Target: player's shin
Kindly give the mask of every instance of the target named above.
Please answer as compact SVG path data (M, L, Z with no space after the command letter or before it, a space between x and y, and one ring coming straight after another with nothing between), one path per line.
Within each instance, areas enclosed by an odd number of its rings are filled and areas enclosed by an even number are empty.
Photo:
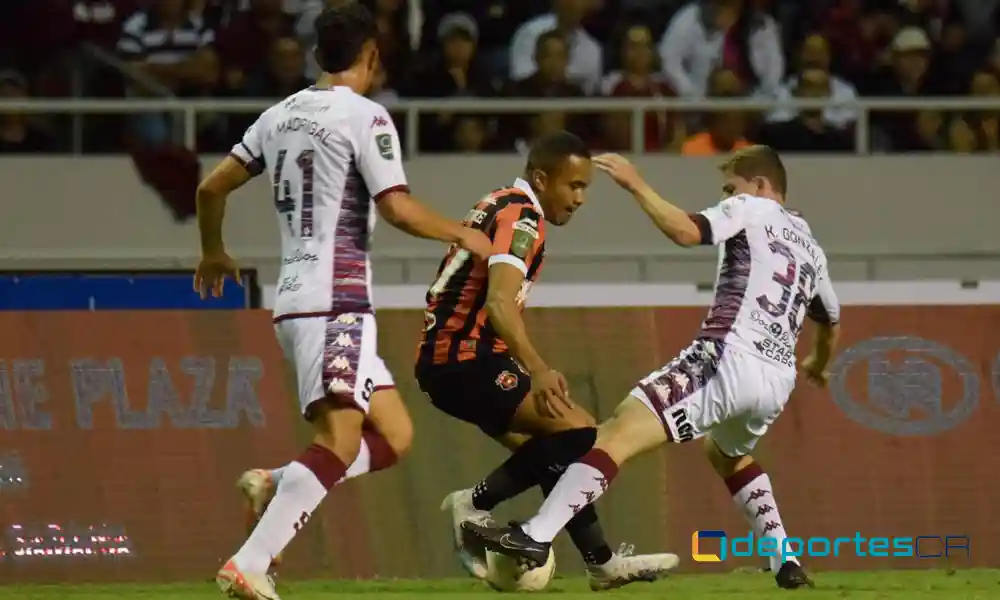
M506 461L475 486L473 494L473 504L476 509L489 511L502 502L514 497L547 479L552 486L565 466L577 460L593 447L596 437L596 428L588 427L567 430L555 433L535 436L516 449Z
M304 525L330 489L343 477L347 467L330 449L313 443L294 461L285 466L275 494L255 528L234 558L241 571L248 573L263 573L267 571L274 557L278 556L296 534Z
M617 473L618 466L633 457L662 445L668 439L659 418L634 396L628 396L617 408L613 417L599 427L595 446L582 458L568 468L545 501L539 514L527 522L524 527L525 532L533 539L540 542L550 542L555 536L582 507L595 501L604 491Z
M284 468L275 493L253 531L233 559L239 569L245 573L265 573L275 557L279 555L295 535L305 524L331 488L345 476L348 464L355 460L359 451L364 414L352 408L328 408L322 404L313 403L319 410L312 420L316 430L313 443L294 461ZM320 403L333 399L324 398Z
M759 464L746 457L741 464L723 479L737 507L745 516L756 538L770 537L775 540L777 549L784 548L784 542L787 537L774 495L770 480ZM778 573L783 562L789 561L799 563L798 559L791 556L783 556L779 553L768 558L771 572Z
M607 564L613 558L613 551L607 542L596 511L594 507L588 504L580 509L570 520L566 525L565 529L587 565L595 566ZM551 472L541 483L543 494L547 497L551 494L560 477L559 473Z
M539 542L551 542L562 528L584 507L597 500L607 488L617 473L618 466L608 453L599 448L593 448L577 462L568 467L544 502L539 513L524 524L523 529L528 536Z

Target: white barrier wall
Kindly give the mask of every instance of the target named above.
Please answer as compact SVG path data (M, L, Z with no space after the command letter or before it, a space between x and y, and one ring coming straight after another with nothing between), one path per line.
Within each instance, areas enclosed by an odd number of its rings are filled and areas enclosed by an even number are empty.
M641 307L659 306L666 307L708 306L714 297L712 291L705 291L694 285L680 284L552 284L541 283L532 287L528 303L530 307ZM843 305L876 306L932 306L1000 304L1000 281L980 282L976 287L967 287L956 281L847 282L834 282L838 296ZM425 307L426 286L414 285L385 285L374 287L374 301L377 309L409 309ZM276 285L263 285L262 304L264 308L273 308Z
M993 197L1000 186L996 157L935 156L893 157L855 157L789 158L790 204L803 211L831 258L832 270L839 279L1000 278L1000 236L995 232L1000 219L1000 204ZM0 175L5 187L0 233L1 268L33 268L40 259L55 259L59 267L71 261L87 267L102 259L122 267L142 266L144 261L190 266L198 254L198 241L195 223L176 224L153 191L141 182L128 158L5 158L0 164ZM712 251L680 249L665 241L626 194L598 174L587 204L567 227L552 228L545 278L550 281L708 281L711 277ZM461 217L481 195L512 180L523 170L522 158L514 156L416 158L406 165L414 193L450 216ZM231 251L245 263L265 267L265 279L272 277L277 257L277 227L268 182L259 177L231 200L226 233ZM716 201L720 194L716 160L670 156L637 158L637 162L663 195L694 211ZM375 238L376 280L386 284L428 281L443 252L436 244L408 237L381 224ZM204 169L211 168L219 157L205 157Z

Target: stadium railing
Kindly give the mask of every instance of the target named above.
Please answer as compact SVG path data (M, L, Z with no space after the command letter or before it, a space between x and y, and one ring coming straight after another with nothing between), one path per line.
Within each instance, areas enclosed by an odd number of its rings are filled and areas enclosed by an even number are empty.
M715 112L733 110L769 112L776 109L802 110L831 108L856 110L859 114L855 129L855 151L861 155L869 152L871 112L966 111L1000 110L1000 99L979 97L949 98L917 98L865 98L850 102L832 102L828 99L795 99L791 101L752 99L710 99L700 100L671 98L641 99L586 98L582 99L446 99L402 100L384 105L391 113L405 115L405 138L407 155L412 157L419 153L419 129L417 116L423 113L456 112L490 114L521 114L551 111L576 113L609 112L630 112L631 118L633 153L645 154L642 144L645 112L657 110L684 112ZM107 114L174 113L182 117L185 146L194 148L199 114L248 114L259 113L274 103L274 99L25 99L0 101L0 113L15 111L43 114Z
M715 252L709 249L685 253L651 249L647 251L611 251L589 252L577 250L548 257L546 280L553 283L608 282L665 283L688 282L711 288L712 269L718 260ZM1000 261L1000 253L989 251L912 251L904 252L873 248L861 248L849 251L833 250L827 255L839 278L854 281L885 281L905 279L956 279L973 288L980 281L997 280L995 265ZM135 248L109 248L106 253L84 257L69 257L59 252L9 250L0 252L0 272L111 271L152 271L193 270L199 261L198 249L193 246L188 254L163 254L162 250ZM442 256L438 250L400 252L375 248L371 256L378 284L426 284L433 276ZM263 283L273 282L278 276L281 261L274 250L248 249L234 250L242 266L255 268ZM667 264L673 266L691 266L704 272L704 279L664 275L657 267ZM559 267L597 266L597 271L588 271L587 279L560 274ZM623 272L633 273L632 277L622 277ZM605 277L613 268L615 277ZM696 269L683 269L687 273Z

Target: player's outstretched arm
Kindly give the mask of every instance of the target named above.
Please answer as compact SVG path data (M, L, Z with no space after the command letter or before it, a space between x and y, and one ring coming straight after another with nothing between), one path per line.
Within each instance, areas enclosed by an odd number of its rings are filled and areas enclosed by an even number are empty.
M488 259L492 251L492 245L488 237L480 231L465 227L459 222L448 219L438 214L403 190L388 192L377 201L378 212L388 223L406 233L420 238L437 240L447 243L454 243L472 252L482 259Z
M635 197L644 211L661 231L676 244L686 247L698 245L704 243L702 229L688 213L667 201L657 194L639 174L635 167L627 159L616 154L604 154L593 158L594 164Z

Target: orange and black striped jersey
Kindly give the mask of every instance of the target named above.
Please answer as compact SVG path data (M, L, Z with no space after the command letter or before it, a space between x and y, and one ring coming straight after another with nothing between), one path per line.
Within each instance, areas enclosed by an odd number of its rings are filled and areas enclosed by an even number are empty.
M500 263L512 264L524 273L525 279L517 297L518 304L523 308L527 293L539 274L544 259L545 227L541 209L527 183L519 179L513 186L493 192L478 202L462 223L481 230L492 239L494 252L488 263L478 260L465 250L453 245L441 262L436 278L427 293L424 331L418 351L418 365L438 365L464 361L507 350L507 346L490 324L485 307L488 285L488 267Z

